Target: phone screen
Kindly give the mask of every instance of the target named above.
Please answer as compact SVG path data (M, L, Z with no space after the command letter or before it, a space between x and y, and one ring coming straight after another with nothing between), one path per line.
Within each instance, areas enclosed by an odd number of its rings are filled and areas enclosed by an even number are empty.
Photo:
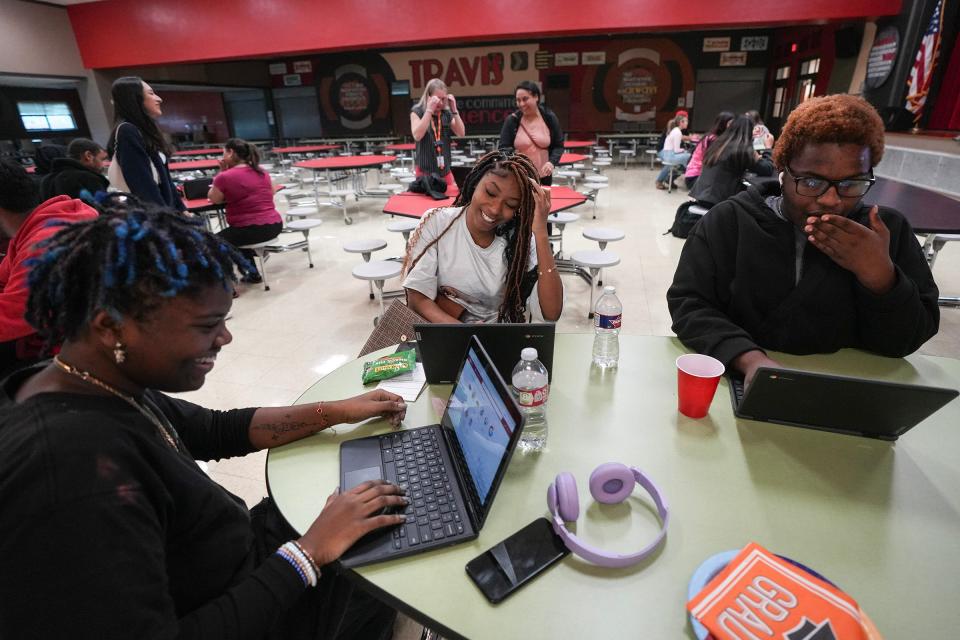
M491 603L498 603L569 553L563 541L553 530L551 522L545 518L539 518L525 527L469 562L466 566L466 571Z

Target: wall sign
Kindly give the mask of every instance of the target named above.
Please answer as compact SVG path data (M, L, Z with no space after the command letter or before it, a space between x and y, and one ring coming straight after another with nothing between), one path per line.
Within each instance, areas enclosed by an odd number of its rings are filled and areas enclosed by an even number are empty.
M278 63L271 63L268 68L271 75L282 75L287 73L287 64L283 62Z
M730 50L731 46L731 37L707 37L703 39L703 52L726 52Z
M721 53L719 65L722 67L731 66L746 66L748 53L744 52L727 52Z
M606 61L606 51L593 51L591 52L582 52L582 65L603 65Z
M741 38L741 44L740 51L766 51L768 48L769 40L768 36L745 36Z
M559 67L568 66L577 66L579 63L579 52L566 52L564 53L559 53L555 54L555 66Z
M283 79L284 86L288 87L293 86L302 86L302 79L301 74L295 73L293 74L284 74Z
M864 84L866 89L875 89L883 85L890 75L896 61L899 45L899 33L896 27L888 26L876 34L873 45L869 53L866 75Z
M311 61L307 60L308 61L293 61L293 69L294 73L312 73L312 65Z

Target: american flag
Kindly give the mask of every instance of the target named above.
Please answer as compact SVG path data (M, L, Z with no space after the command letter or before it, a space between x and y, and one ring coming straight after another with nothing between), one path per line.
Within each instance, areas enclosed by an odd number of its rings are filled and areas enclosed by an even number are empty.
M942 9L945 0L940 0L937 4L928 26L921 41L908 81L908 94L905 107L914 114L914 122L919 123L929 90L940 49L943 17Z

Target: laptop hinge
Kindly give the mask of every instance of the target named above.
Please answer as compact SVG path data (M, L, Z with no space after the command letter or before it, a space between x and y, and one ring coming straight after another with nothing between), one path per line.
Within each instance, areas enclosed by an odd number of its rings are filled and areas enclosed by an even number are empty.
M451 454L456 460L454 467L455 475L463 496L468 517L475 532L479 532L479 528L481 519L479 515L480 509L476 503L477 499L470 479L463 475L465 460L453 429L446 427L441 423L440 430Z

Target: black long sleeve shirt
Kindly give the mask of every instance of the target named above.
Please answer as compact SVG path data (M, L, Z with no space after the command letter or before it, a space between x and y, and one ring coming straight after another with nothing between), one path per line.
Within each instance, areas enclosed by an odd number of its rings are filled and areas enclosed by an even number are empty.
M686 241L667 298L675 333L688 348L717 358L727 365L737 356L749 350L768 349L796 354L829 353L849 346L892 357L909 355L937 332L939 324L938 289L908 221L896 210L880 206L880 216L890 231L889 253L896 271L896 285L886 294L876 295L860 285L853 273L843 268L809 243L802 243L802 261L798 263L795 225L775 215L758 190L751 188L713 207L698 223ZM849 218L868 226L869 207L861 206ZM803 264L800 279L796 280L798 264Z
M247 434L254 408L217 412L152 391L146 394L177 430L189 452L177 452L167 445L151 422L120 398L68 393L43 393L18 404L12 401L17 388L36 368L15 373L0 388L0 638L262 638L284 610L304 592L304 584L294 569L278 555L256 558L250 514L242 501L209 479L193 460L243 455L253 450Z

